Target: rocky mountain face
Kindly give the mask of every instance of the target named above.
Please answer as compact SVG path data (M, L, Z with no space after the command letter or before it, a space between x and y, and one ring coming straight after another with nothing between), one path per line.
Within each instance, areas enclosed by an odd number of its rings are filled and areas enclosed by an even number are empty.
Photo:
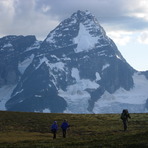
M7 85L11 85L15 86L11 91L10 96L1 100L5 106L5 110L18 111L41 112L52 112L56 113L60 112L71 113L97 113L120 112L122 108L127 108L133 112L143 112L147 109L146 100L148 97L147 88L148 90L148 81L147 72L138 72L131 67L126 61L121 54L114 43L106 34L103 28L99 24L96 18L88 11L78 11L73 14L67 19L63 21L52 31L51 31L43 42L38 42L34 36L7 36L0 39L0 89ZM140 85L139 93L134 93L137 89ZM142 89L143 86L146 89ZM132 102L137 102L136 104Z

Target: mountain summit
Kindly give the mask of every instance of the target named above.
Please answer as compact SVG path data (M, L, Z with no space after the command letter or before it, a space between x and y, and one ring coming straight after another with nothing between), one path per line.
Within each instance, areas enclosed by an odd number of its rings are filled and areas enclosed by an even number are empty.
M77 11L68 18L61 22L55 29L51 31L43 42L36 41L34 38L30 44L26 41L25 45L30 45L24 47L24 44L19 44L23 51L16 51L21 58L15 59L15 65L11 68L18 79L15 80L9 92L9 95L1 100L2 104L4 104L6 110L17 111L44 112L52 112L59 113L57 112L74 113L114 113L121 112L122 108L126 108L133 112L145 112L147 108L146 101L148 97L147 91L148 87L147 72L138 72L129 65L118 50L115 44L106 34L104 30L100 25L95 17L88 11ZM12 45L12 40L4 40L3 37L0 41L0 52L8 56L8 53L14 60L14 43L11 47L7 45ZM0 89L5 91L9 84L4 83ZM3 80L5 70L1 69L0 78ZM4 64L6 59L3 59ZM3 94L1 90L0 94ZM11 50L11 52L7 52Z

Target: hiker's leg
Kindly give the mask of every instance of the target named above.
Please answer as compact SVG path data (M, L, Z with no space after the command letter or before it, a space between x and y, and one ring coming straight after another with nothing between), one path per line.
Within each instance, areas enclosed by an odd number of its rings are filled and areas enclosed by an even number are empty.
M67 137L66 136L66 130L63 130L63 138Z
M65 131L64 135L65 133L65 139L66 137L66 129Z
M127 129L127 124L126 120L123 120L124 130L125 132Z
M53 134L53 139L56 139L56 131L54 131Z

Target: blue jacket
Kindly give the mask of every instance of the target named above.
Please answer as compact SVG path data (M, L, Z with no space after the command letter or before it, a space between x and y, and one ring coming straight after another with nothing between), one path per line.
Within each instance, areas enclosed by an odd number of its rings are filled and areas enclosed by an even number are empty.
M52 123L51 130L58 130L58 125L54 123L53 125Z
M65 130L69 127L69 126L68 122L63 122L61 126L62 129Z

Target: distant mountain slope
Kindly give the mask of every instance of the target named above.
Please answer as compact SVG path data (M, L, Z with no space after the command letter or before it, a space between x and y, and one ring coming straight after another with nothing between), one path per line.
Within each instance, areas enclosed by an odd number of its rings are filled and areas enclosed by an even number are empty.
M11 51L11 58L14 63L15 60L15 69L14 71L16 79L12 78L11 79L14 83L10 82L16 86L6 104L6 109L14 111L49 112L87 113L110 113L121 112L122 108L127 108L133 112L146 112L146 101L148 97L148 81L147 72L138 72L129 65L118 50L115 44L106 34L103 28L99 24L96 18L88 11L78 11L73 14L67 19L63 21L52 31L51 31L43 42L39 42L33 36L21 37L24 42L18 42L19 47L15 49L10 46L14 41L0 42L0 51L7 55ZM1 86L8 85L4 80L5 75L2 67L1 69ZM2 63L6 63L4 58ZM8 50L3 47L9 47ZM3 68L8 67L4 65ZM20 38L19 36L14 38Z

